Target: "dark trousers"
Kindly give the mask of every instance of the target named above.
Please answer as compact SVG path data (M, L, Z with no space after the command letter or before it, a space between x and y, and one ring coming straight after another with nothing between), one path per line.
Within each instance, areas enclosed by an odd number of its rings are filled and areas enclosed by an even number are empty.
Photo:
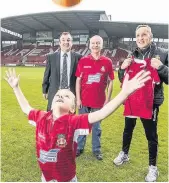
M158 143L157 126L158 116L159 110L159 106L154 105L153 108L153 112L152 119L146 119L140 118L143 125L148 143L149 155L149 165L153 165L154 167L156 164L158 147ZM131 142L133 131L136 124L136 118L131 118L125 117L125 126L123 134L123 145L122 150L127 154L128 154Z

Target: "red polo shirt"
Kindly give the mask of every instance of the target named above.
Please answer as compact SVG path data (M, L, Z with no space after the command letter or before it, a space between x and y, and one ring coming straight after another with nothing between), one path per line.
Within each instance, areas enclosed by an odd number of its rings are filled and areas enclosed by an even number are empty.
M47 181L56 180L54 181L65 182L70 181L76 174L76 166L75 161L77 145L77 139L79 135L88 135L91 128L91 126L88 121L88 114L80 115L69 114L62 116L56 120L53 121L51 112L46 112L38 110L32 110L29 114L28 118L30 123L36 126L36 147L38 162L41 170L46 180Z
M127 68L126 73L130 74L129 75L129 79L133 78L138 72L144 69L145 70L150 71L151 75L150 75L152 79L146 82L144 87L141 88L137 90L131 95L128 98L125 102L124 109L124 116L132 116L139 117L147 119L151 119L152 117L153 110L154 90L155 84L161 83L160 82L160 78L159 78L157 70L152 67L151 65L151 61L150 59L140 60L140 61L137 59L133 59L133 61L131 65Z
M108 79L113 80L114 78L114 73L112 65L112 61L108 58L103 56L101 56L99 60L95 60L91 55L88 55L88 56L81 58L78 64L78 66L76 72L76 77L80 77L81 79L81 94L80 92L81 97L82 105L87 107L98 108L102 108L106 98L105 93L105 91L107 84Z

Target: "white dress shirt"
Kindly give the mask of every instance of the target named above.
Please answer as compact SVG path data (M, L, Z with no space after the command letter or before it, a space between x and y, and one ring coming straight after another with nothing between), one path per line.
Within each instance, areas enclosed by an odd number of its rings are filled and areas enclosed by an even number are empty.
M69 52L71 51L67 52L67 69L68 83L68 88L70 85L70 75L71 61L71 52ZM65 52L61 51L60 58L60 85L62 80L63 65L63 61L64 57L63 58L64 53Z

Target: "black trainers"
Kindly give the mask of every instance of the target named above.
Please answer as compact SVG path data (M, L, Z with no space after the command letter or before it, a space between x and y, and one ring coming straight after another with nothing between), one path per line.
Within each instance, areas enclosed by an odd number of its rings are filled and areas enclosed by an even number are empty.
M103 160L102 153L100 152L95 152L93 153L97 160Z
M76 157L80 156L83 152L83 150L79 150L77 149L76 153Z

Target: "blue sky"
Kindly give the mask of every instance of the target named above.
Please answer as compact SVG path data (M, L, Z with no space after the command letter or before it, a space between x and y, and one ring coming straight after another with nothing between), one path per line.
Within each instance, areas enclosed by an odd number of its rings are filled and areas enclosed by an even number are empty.
M32 13L45 12L56 11L60 11L64 10L65 11L70 10L68 11L75 10L105 10L108 15L112 15L112 21L118 21L141 22L147 22L161 23L165 23L169 22L168 16L169 8L168 10L169 5L169 1L167 0L162 0L158 1L154 0L139 0L141 1L135 0L82 0L82 2L78 5L72 8L63 8L55 4L54 4L52 0L1 0L0 7L0 18L4 18L4 17L20 15ZM13 8L13 7L17 7L18 8Z

